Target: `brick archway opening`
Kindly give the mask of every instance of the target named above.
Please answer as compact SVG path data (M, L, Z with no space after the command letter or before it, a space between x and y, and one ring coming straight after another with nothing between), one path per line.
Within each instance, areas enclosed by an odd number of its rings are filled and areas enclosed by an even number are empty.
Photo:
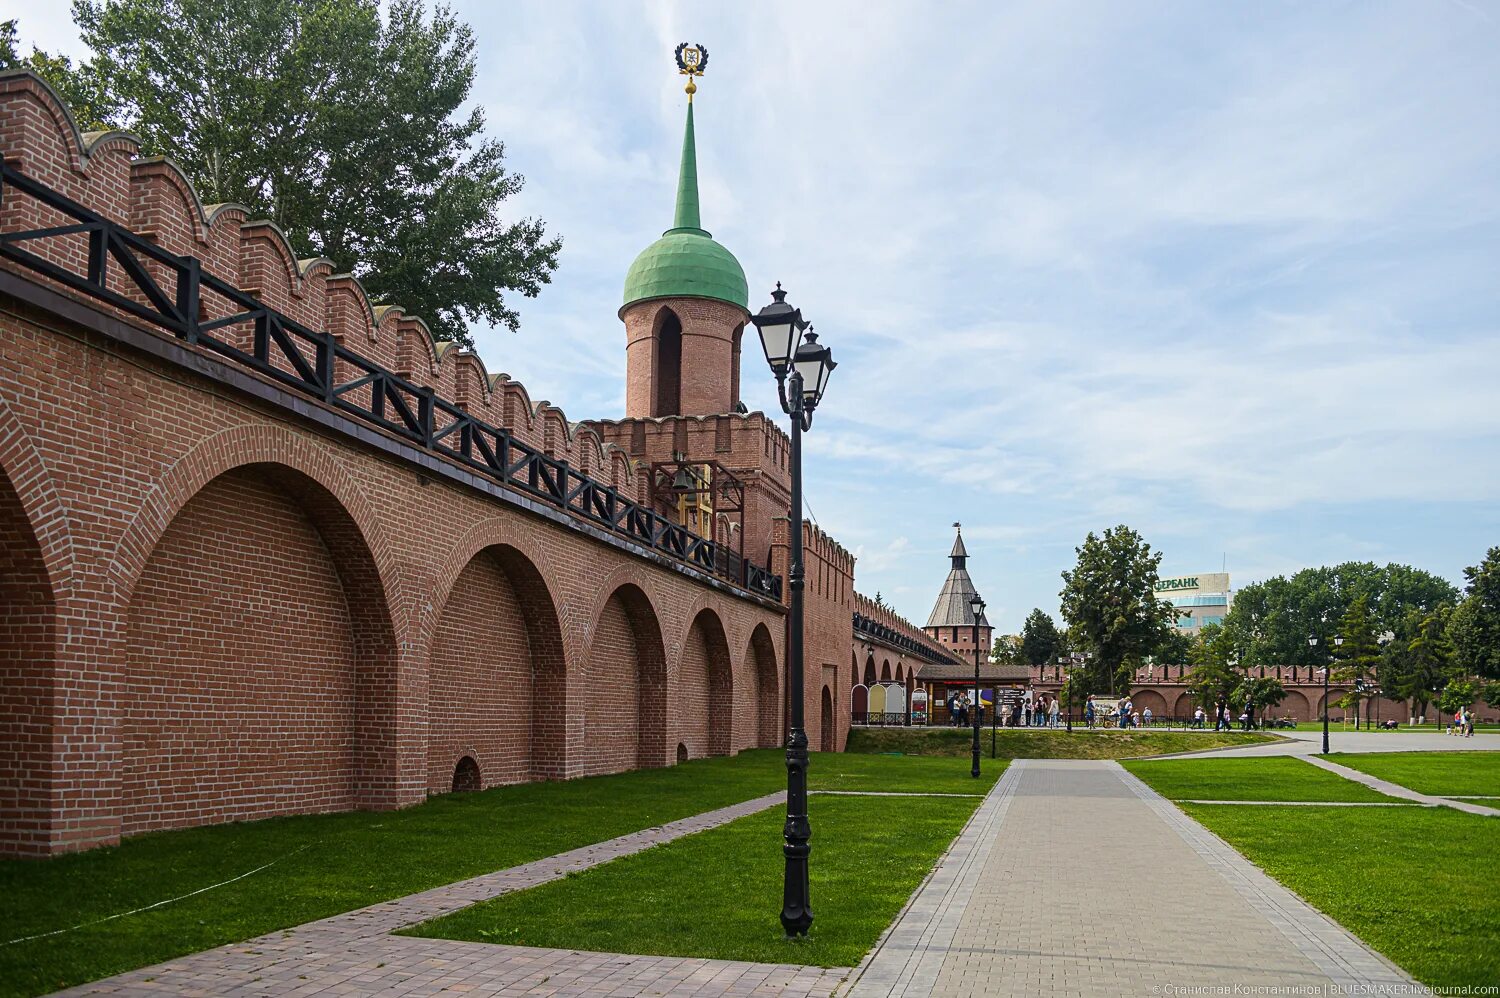
M836 750L835 740L836 738L834 718L832 694L829 688L826 684L822 689L821 697L820 728L820 751L827 752L832 752Z
M578 770L585 775L615 773L638 767L665 766L667 677L665 649L659 621L645 591L630 583L619 586L606 601L592 631L583 696L584 727L583 754Z
M122 833L383 804L394 767L395 642L386 598L371 550L348 510L319 482L282 464L242 464L207 481L178 511L151 549L129 596L120 701Z
M888 683L892 681L892 674L889 660L882 660L880 680L883 683Z
M864 672L864 686L869 687L875 685L877 681L877 676L875 662L872 654L866 660Z
M692 758L708 755L728 755L732 750L734 688L729 647L722 621L712 609L703 609L693 619L683 646L674 701L680 738Z
M679 741L676 751L676 762L680 764L688 761L689 756L687 746Z
M537 567L518 549L499 543L476 552L458 574L438 617L432 641L428 679L428 787L431 794L450 790L448 760L471 749L488 786L562 777L566 761L566 673L560 625L548 588Z
M455 768L452 783L452 792L471 792L480 790L483 786L478 765L471 755L460 758Z
M50 678L54 663L55 625L54 598L43 556L25 509L7 474L0 468L0 854L44 852L50 804L47 792L50 748L47 737L51 712Z
M751 705L755 724L754 745L758 747L774 747L780 744L780 707L781 703L778 665L774 645L768 628L762 622L752 633L747 657L750 667L748 671L753 682Z
M681 365L683 328L680 318L669 308L663 308L656 318L654 334L654 385L653 416L660 417L679 415L681 411Z

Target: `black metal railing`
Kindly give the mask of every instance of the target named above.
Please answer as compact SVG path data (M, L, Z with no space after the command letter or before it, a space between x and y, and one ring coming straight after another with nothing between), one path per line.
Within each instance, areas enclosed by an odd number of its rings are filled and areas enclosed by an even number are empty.
M908 714L904 712L854 712L851 717L851 723L857 726L907 726L909 722Z
M878 621L857 612L853 614L853 627L856 635L867 636L909 653L926 662L937 664L954 662L958 660L912 638Z
M0 163L0 209L8 197L26 196L73 220L70 224L0 234L0 256L165 330L181 340L234 361L350 415L467 466L496 481L693 566L728 579L756 593L780 599L781 579L739 557L721 559L719 546L526 443L340 344L330 332L310 329L203 269L199 260L170 253L146 239L8 166ZM21 247L26 242L41 250L51 240L52 259ZM225 338L229 330L237 330L248 351ZM64 265L69 256L78 267Z

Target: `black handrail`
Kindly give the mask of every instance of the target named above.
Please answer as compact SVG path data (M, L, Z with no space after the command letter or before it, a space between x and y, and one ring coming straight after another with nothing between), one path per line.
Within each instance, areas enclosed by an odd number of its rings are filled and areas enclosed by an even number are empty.
M77 224L0 233L0 255L52 280L155 325L190 344L228 358L348 414L465 465L498 482L757 593L780 600L781 578L738 558L720 565L719 544L696 534L513 436L340 344L330 332L313 330L204 270L199 259L174 254L7 165L0 162L0 207L7 191L15 191L75 220ZM23 242L86 236L86 261L83 274L21 247ZM111 260L145 302L110 289ZM249 353L216 335L222 330L250 327ZM202 302L212 296L229 305L231 314L210 320L202 318ZM172 275L170 290L152 273L153 267Z

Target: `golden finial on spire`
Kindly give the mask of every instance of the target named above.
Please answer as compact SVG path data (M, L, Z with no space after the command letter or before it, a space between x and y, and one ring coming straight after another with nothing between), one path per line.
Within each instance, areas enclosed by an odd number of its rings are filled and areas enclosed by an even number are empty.
M685 88L690 104L697 89L694 78L703 75L708 57L708 52L703 46L684 42L675 49L675 56L680 74L689 78Z

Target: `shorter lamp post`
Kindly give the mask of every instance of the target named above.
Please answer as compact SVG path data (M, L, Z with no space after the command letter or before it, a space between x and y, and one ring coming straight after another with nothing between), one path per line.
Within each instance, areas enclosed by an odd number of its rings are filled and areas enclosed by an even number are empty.
M980 692L980 628L979 624L985 605L980 595L975 591L970 600L970 605L973 615L973 638L975 661L974 684L974 711L972 721L972 748L971 777L980 777L980 723L979 714L981 697Z
M1339 650L1344 642L1344 638L1340 635L1336 635L1333 640L1336 647L1334 658L1336 659L1339 653ZM1356 722L1358 722L1358 707L1356 702ZM1347 730L1347 717L1345 716L1345 730ZM1325 695L1325 712L1327 707ZM1325 685L1325 693L1326 695L1326 683ZM1330 664L1330 672L1331 670L1331 662Z
M1072 733L1072 691L1070 663L1068 657L1059 657L1058 662L1060 670L1066 670L1062 678L1063 688L1066 693L1066 711L1067 715L1066 722L1068 732Z
M1329 694L1329 668L1326 661L1323 668L1323 687L1322 710L1323 733L1322 744L1322 754L1329 754L1328 698ZM1315 649L1318 643L1317 635L1308 635L1308 646Z

